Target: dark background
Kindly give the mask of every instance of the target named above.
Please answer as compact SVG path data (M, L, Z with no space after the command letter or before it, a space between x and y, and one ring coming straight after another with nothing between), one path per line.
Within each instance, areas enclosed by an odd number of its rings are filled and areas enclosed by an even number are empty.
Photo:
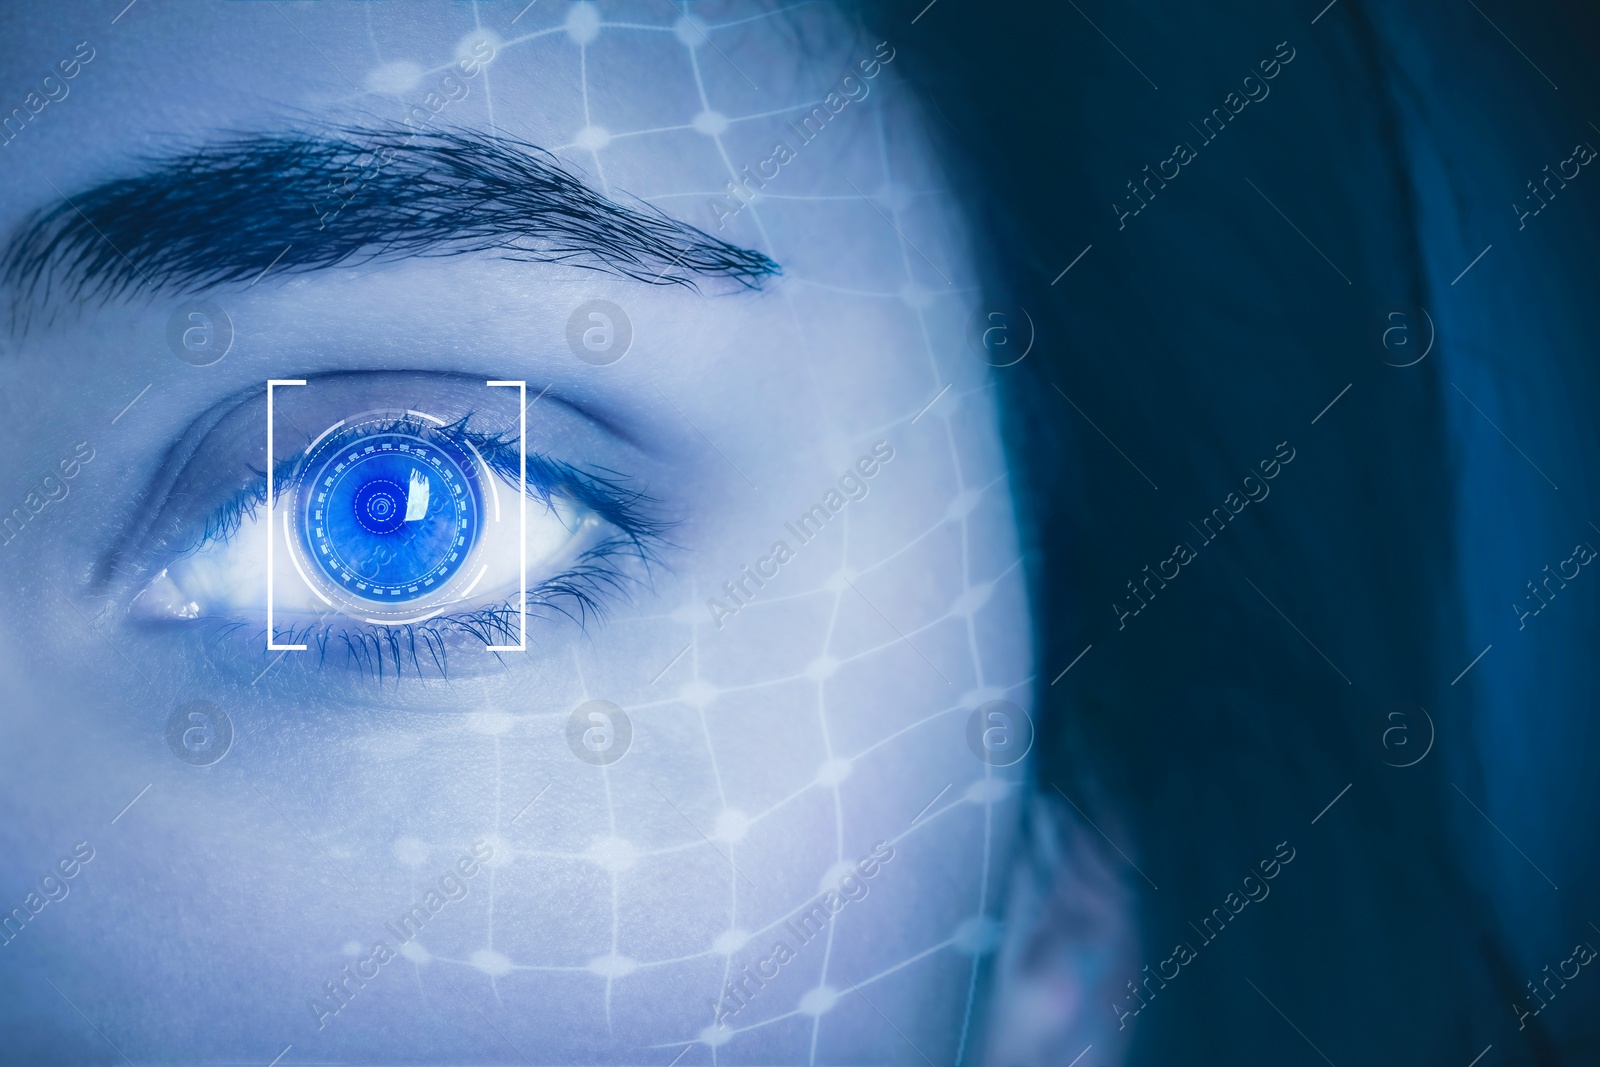
M987 299L1027 307L1039 334L1033 354L1001 374L1039 601L1041 799L1075 822L1056 785L1130 855L1101 854L1139 916L1139 963L1163 960L1184 940L1201 956L1118 1034L1119 972L1086 1010L1143 1064L1460 1064L1564 1064L1600 1063L1600 978L1587 967L1519 1031L1527 990L1586 941L1600 947L1593 661L1600 579L1587 568L1520 629L1512 606L1584 540L1600 548L1595 468L1597 167L1588 166L1519 231L1515 204L1581 141L1600 148L1600 15L1592 4L1488 1L1397 2L996 4L867 4L872 31L893 40L958 168L992 272ZM1285 839L1297 859L1208 947L1192 928ZM1285 440L1294 462L1208 546L1190 530ZM1285 40L1296 57L1211 145L1191 130ZM1111 205L1182 139L1199 153L1123 230ZM1199 555L1122 630L1112 604L1183 540ZM1050 934L1038 933L1036 967L1049 967ZM1048 1052L1064 1064L1083 1047L1079 1040Z

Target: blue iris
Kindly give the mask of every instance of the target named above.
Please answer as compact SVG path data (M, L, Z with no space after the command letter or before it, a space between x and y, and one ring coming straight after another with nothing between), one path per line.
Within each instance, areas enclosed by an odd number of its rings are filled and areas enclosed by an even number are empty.
M479 534L481 506L477 476L470 460L455 443L420 426L380 418L346 429L309 454L301 471L299 527L303 545L327 591L342 601L352 597L369 604L409 605L445 599L453 590Z

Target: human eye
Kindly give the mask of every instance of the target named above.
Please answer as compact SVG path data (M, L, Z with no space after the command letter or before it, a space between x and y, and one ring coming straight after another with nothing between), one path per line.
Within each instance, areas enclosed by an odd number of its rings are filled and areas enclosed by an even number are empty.
M182 435L147 493L147 518L107 562L112 585L125 593L131 623L201 633L207 653L247 665L267 654L298 653L316 667L346 667L376 676L443 676L490 661L489 652L525 651L542 625L563 618L587 627L614 600L647 586L668 526L653 500L615 465L592 464L573 458L603 433L549 397L529 420L523 390L496 388L458 375L355 373L304 379L305 387L276 388L272 455L268 460L266 388L255 388L217 404Z

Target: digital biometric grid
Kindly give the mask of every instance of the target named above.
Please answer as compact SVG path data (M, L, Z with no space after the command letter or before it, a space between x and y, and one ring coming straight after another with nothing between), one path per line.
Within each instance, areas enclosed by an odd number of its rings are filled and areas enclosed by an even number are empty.
M952 382L951 372L973 379L960 334L933 335L929 306L974 291L957 287L900 233L903 204L936 191L896 185L882 107L848 117L871 126L882 168L882 185L865 193L850 183L834 195L762 194L762 199L857 202L865 198L898 235L905 283L899 292L865 292L791 274L786 285L911 304L928 362L926 401L866 438L948 452L950 497L944 516L895 551L865 560L852 548L850 508L813 554L830 556L833 576L760 598L753 612L821 613L828 619L803 671L752 683L726 684L704 652L716 635L702 589L668 614L628 621L671 626L683 648L628 700L586 672L575 653L570 708L593 699L619 699L634 721L635 752L617 767L573 764L567 776L538 782L502 758L506 743L528 729L544 735L566 712L521 717L487 709L470 717L495 778L495 819L479 939L443 946L427 930L400 948L427 996L456 995L428 980L433 967L481 974L499 1004L502 984L517 975L542 975L570 983L570 996L601 1001L607 1028L624 1046L661 1050L662 1062L744 1062L747 1054L826 1058L823 1036L840 1000L860 996L873 1005L868 1025L889 1035L898 1058L920 1062L922 1043L963 1063L973 1055L980 967L999 940L996 891L1008 858L995 846L997 820L1013 818L1017 775L977 761L957 741L972 708L1003 697L1027 705L1032 675L989 676L973 620L1000 584L1020 585L1020 561L980 574L969 552L969 519L983 506L1009 509L1005 478L969 486L963 467L961 418L987 400L983 387ZM714 24L683 17L654 24L604 21L592 5L573 4L562 23L496 42L496 56L546 40L546 48L576 52L585 124L556 154L583 153L606 193L606 147L615 140L693 129L710 138L732 181L740 177L722 136L733 124L807 113L821 98L748 116L724 116L705 86L704 64L738 64L716 45L725 30L750 19ZM751 811L720 763L712 705L725 698L754 699L803 689L823 757L810 780ZM702 109L678 126L618 132L590 102L589 49L601 34L671 34L683 47ZM948 688L947 702L898 730L864 744L834 738L841 709L830 698L830 677L849 663L918 647L926 636L951 625L965 631L966 664L913 656L914 669L938 674ZM796 998L787 971L714 1026L712 1009L728 985L880 839L897 853L874 874L868 896L843 908L791 966L816 979ZM943 788L929 789L923 812L881 813L873 825L847 826L842 786L864 761L892 756L905 739L940 726L953 741ZM608 901L609 939L557 945L507 914L507 883L523 859L555 867L575 882L599 872L598 890ZM884 912L894 881L929 875L914 862L919 839L963 831L976 814L969 861L981 870L978 891L959 918L935 929L903 906L912 896L899 888L899 911ZM942 612L912 628L882 617L859 589L879 569L921 564L933 545L951 548L960 566L962 593ZM707 882L657 889L655 903L722 883L721 926L692 951L654 948L677 939L670 909L640 922L626 902L639 906L652 859L693 854ZM956 957L965 1008L948 1037L930 1020L885 1008L876 995L883 980L907 968L944 965ZM681 768L649 764L648 734L654 725L698 722L719 811L686 801ZM607 833L584 848L528 846L562 793L601 792ZM774 843L791 811L819 803L831 809L834 838L830 857L789 856L784 889L775 893ZM898 925L923 938L890 966L860 974L841 964L837 926L848 919L859 937L885 937ZM619 1005L634 977L664 970L687 987L682 1007L639 1026L623 1018ZM416 873L412 891L420 895L455 854L405 835L393 843L394 856ZM711 218L693 213L727 189L652 197L649 190L628 190L701 227ZM835 626L846 611L879 615L882 641L870 647L845 647ZM663 811L646 840L632 839L618 821L637 802ZM739 209L771 250L759 200ZM478 77L493 126L492 63ZM795 293L785 289L797 333L807 334ZM458 973L451 984L474 992Z

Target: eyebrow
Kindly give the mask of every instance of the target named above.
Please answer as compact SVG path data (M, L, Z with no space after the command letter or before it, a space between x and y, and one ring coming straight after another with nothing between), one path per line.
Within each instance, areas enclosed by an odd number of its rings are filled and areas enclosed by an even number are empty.
M516 139L463 130L417 132L403 127L338 127L243 135L145 159L139 173L102 182L24 218L0 260L0 278L29 303L58 297L105 302L137 290L197 292L258 279L267 272L303 273L344 264L493 252L507 260L574 265L646 282L697 288L696 279L730 279L750 289L781 270L768 256L718 239L641 201L627 205L597 193L543 149Z

